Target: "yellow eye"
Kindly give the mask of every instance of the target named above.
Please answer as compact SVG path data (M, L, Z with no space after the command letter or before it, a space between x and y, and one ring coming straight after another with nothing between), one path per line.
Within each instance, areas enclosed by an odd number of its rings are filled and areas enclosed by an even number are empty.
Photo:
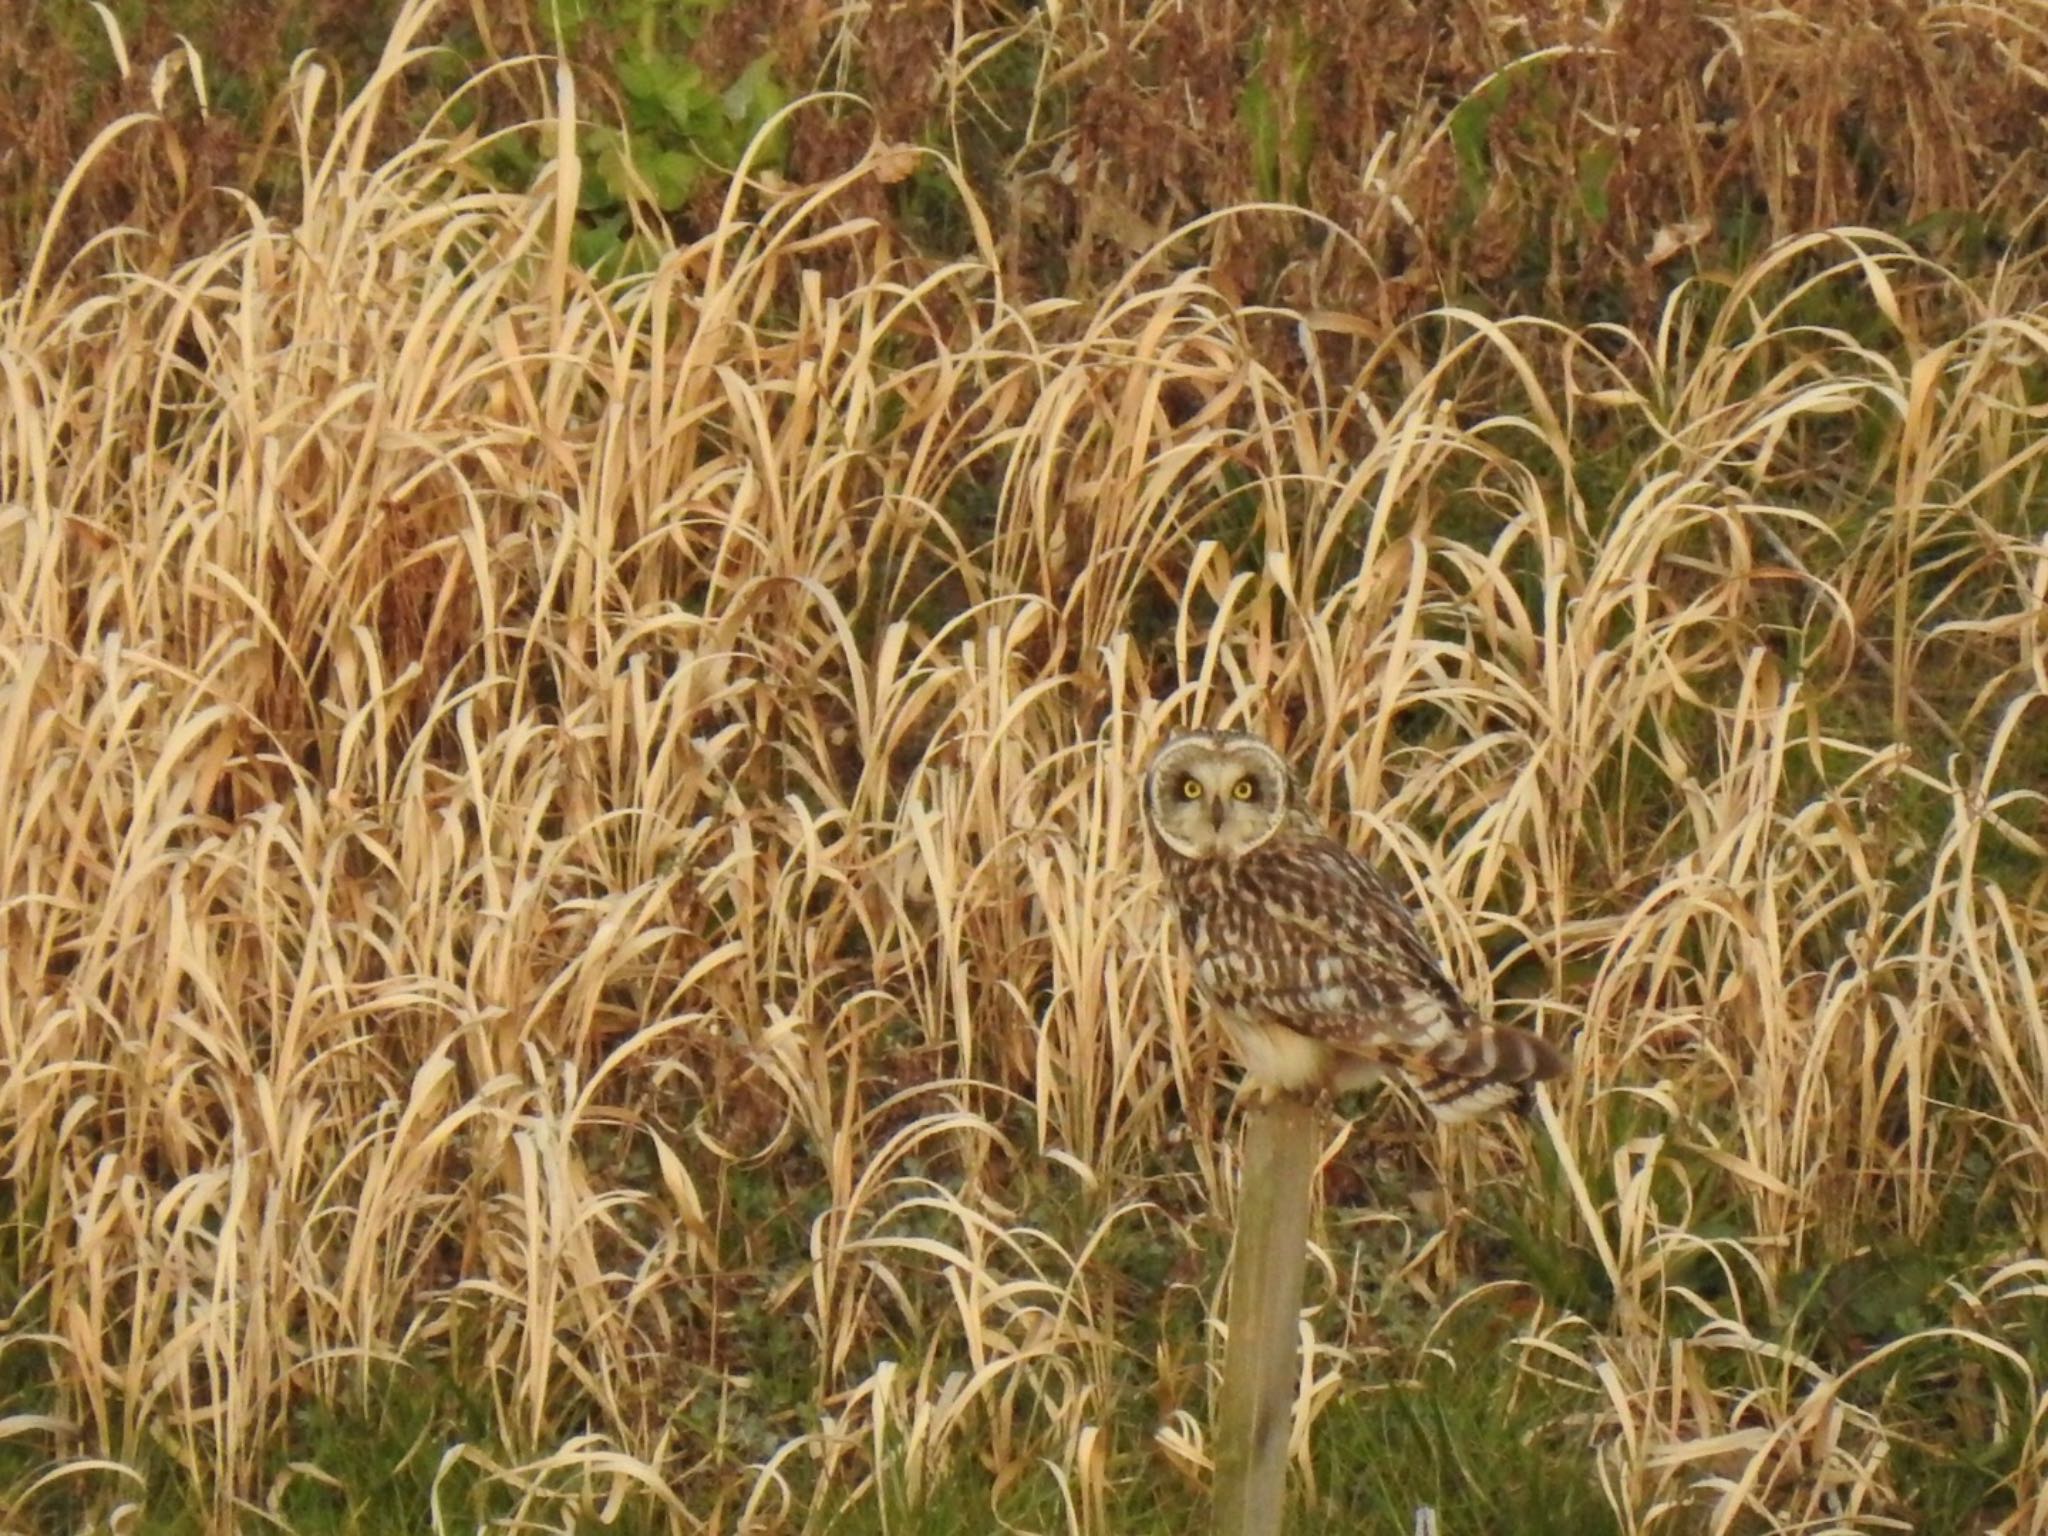
M1192 801L1200 798L1202 794L1202 788L1199 782L1190 776L1181 782L1180 791L1183 798Z
M1237 801L1248 802L1256 798L1256 787L1253 780L1248 778L1238 780L1232 789L1233 796Z

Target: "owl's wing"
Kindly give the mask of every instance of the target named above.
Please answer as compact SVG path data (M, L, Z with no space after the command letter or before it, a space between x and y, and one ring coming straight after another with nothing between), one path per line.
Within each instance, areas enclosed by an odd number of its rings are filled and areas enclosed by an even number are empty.
M1238 869L1243 910L1261 922L1251 974L1241 979L1241 997L1218 999L1341 1051L1398 1067L1440 1119L1464 1120L1527 1098L1529 1083L1561 1073L1564 1060L1543 1039L1522 1030L1481 1022L1430 953L1401 898L1368 864L1335 840L1319 839L1248 859Z
M1479 1021L1426 946L1400 896L1363 859L1332 839L1294 845L1278 857L1245 859L1238 872L1243 895L1264 917L1258 997L1245 999L1259 1014L1337 1047L1384 1059L1399 1059L1443 1045Z

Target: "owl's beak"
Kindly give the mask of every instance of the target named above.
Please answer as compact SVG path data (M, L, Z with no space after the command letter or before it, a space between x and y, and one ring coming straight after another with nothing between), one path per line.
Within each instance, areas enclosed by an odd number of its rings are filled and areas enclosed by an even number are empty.
M1214 830L1220 832L1224 821L1227 808L1226 803L1220 796L1212 797L1210 808L1210 819Z

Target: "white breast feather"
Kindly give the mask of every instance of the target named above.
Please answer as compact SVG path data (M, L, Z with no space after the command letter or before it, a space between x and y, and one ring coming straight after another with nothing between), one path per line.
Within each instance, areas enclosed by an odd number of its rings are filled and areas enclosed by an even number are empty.
M1327 1079L1330 1051L1324 1044L1290 1029L1226 1014L1222 1020L1250 1081L1289 1093L1322 1085Z
M1249 1084L1268 1085L1285 1093L1324 1088L1337 1093L1366 1086L1380 1079L1382 1068L1376 1063L1285 1027L1244 1018L1238 1015L1222 1015L1222 1020Z

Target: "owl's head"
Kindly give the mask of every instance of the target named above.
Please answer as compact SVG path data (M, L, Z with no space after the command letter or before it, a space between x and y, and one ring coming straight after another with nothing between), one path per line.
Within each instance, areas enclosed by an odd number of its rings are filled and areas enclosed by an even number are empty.
M1235 858L1261 846L1283 826L1295 795L1286 764L1274 749L1258 738L1244 733L1203 731L1174 735L1155 753L1145 781L1145 808L1154 834L1172 852L1191 859Z

